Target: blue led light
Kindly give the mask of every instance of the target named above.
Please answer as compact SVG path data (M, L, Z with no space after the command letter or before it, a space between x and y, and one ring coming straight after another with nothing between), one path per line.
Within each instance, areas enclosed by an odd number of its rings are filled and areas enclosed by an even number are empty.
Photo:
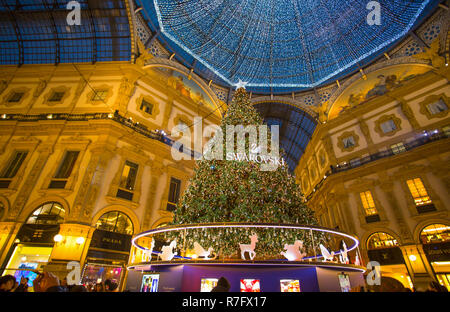
M216 0L148 0L142 2L147 11L156 16L162 34L170 43L176 54L187 53L219 78L230 86L235 86L240 79L247 82L249 88L295 88L300 89L316 87L357 69L367 64L408 33L432 9L440 2L435 0L414 0L410 1L388 0L378 1L381 5L381 25L368 25L367 17L371 10L367 9L368 0L347 1L341 0L305 1L289 0L282 1L270 0L238 0L234 1Z

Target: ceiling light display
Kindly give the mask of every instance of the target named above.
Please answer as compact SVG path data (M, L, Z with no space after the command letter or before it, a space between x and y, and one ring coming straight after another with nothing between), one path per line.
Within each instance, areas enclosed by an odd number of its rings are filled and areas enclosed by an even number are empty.
M347 1L340 0L309 1L287 0L283 1L267 0L238 0L234 1L220 0L151 0L142 2L147 11L153 13L163 36L170 42L175 54L187 53L200 63L196 65L196 70L207 69L231 86L235 86L240 80L248 82L247 87L266 88L312 88L346 75L373 61L375 57L382 55L393 43L402 38L422 20L428 12L436 6L439 1L408 1L388 0L380 1L380 24L368 22L374 8L368 5L369 1L365 0Z

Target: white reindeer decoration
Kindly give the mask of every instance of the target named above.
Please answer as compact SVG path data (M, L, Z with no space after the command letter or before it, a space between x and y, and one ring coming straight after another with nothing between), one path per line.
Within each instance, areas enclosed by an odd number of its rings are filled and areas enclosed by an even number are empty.
M178 252L173 252L173 249L176 248L176 240L173 240L170 244L169 246L163 246L161 249L162 252L159 254L158 255L159 258L164 261L171 261L173 258L177 253Z
M248 252L251 260L253 260L256 255L255 251L254 250L256 246L256 242L258 242L258 238L256 234L254 233L250 236L251 242L251 244L239 244L241 251L241 257L243 260L247 260L245 258L245 252Z
M324 258L323 262L330 261L332 262L335 254L333 250L330 255L329 251L321 244L320 243L320 247L322 254L323 258Z

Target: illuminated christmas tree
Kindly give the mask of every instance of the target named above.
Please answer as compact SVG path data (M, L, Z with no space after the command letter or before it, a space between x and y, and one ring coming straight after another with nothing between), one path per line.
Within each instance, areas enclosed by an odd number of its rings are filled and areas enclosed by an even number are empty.
M294 177L289 174L287 165L283 160L274 171L261 171L262 162L248 159L231 160L224 146L223 151L223 160L198 160L194 173L189 186L177 206L173 225L200 223L221 222L242 222L317 225L317 221L314 216L313 211L305 205L301 191L295 181ZM254 231L258 236L258 242L255 250L259 258L279 257L285 243L293 243L297 239L302 240L307 248L311 248L311 236L286 229L258 229L230 228L228 229L206 229L190 230L186 236L177 238L178 246L184 245L189 250L195 241L206 248L211 246L225 258L235 257L239 248L239 243L249 243L249 235ZM222 141L226 142L226 126L258 126L263 125L263 120L250 103L249 97L244 88L239 88L235 94L220 127L224 137ZM251 147L247 136L245 146L245 153L250 152ZM318 243L323 238L315 234L314 240ZM216 136L212 140L221 138ZM231 138L236 142L236 137ZM269 151L271 146L269 142Z

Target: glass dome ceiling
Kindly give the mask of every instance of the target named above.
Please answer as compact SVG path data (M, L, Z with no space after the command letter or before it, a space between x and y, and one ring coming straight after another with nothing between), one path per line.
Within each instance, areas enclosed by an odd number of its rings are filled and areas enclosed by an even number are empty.
M381 5L381 25L368 25L367 17L374 9L368 5L369 0L277 0L139 0L150 18L151 28L161 34L173 52L205 79L210 79L228 86L235 86L239 79L248 82L247 89L255 91L279 93L281 89L286 92L314 88L349 74L370 63L416 27L429 12L438 5L439 1L431 0L388 0L378 1Z

